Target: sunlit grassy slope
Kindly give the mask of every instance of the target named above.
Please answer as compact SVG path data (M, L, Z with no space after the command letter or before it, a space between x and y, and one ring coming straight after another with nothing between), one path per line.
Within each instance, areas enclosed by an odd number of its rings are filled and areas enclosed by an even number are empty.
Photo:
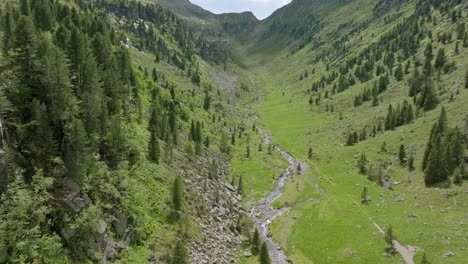
M462 49L459 55L454 53L455 42L445 45L449 61L456 61L456 70L435 81L441 103L435 110L427 112L412 123L366 140L352 147L344 147L347 133L354 130L360 131L366 125L375 125L377 120L385 118L389 103L396 105L410 99L406 82L396 82L393 77L388 90L382 94L383 102L377 107L372 107L368 102L357 108L353 107L353 97L367 87L371 87L373 81L358 84L343 93L334 95L331 99L326 99L319 105L309 106L306 90L325 73L325 63L312 64L312 59L321 51L330 47L331 40L344 33L336 30L340 24L373 19L368 28L350 39L352 56L377 39L382 34L411 13L415 6L412 1L398 9L390 11L389 15L400 12L399 18L386 24L382 19L372 17L372 1L353 1L352 3L329 13L325 19L326 28L319 35L327 43L317 50L306 48L292 55L286 51L275 57L265 53L252 54L245 60L250 78L255 80L255 89L261 92L261 103L254 106L261 122L273 137L274 141L301 160L307 160L309 145L313 148L315 155L309 163L312 168L310 174L291 178L283 196L274 204L279 207L313 198L317 200L294 208L291 212L276 220L272 226L274 238L286 251L287 255L296 263L401 263L399 254L390 259L383 256L386 246L384 239L379 235L371 219L385 228L391 225L400 243L421 248L415 258L417 263L421 258L422 252L426 252L432 263L464 263L468 258L468 252L460 249L467 246L468 182L460 187L452 184L449 188L425 188L423 181L423 174L420 169L421 158L432 126L439 116L441 106L446 107L450 126L464 127L468 108L468 89L463 89L465 74L468 69L468 50ZM390 165L383 172L398 183L392 191L385 190L358 173L356 163L363 151L371 162L384 161ZM417 170L412 173L398 163L398 149L404 143L408 153L414 153ZM456 25L452 24L447 17L438 17L439 23L432 28L434 36L442 32L454 32ZM360 196L364 186L369 187L370 205L361 205ZM250 169L257 160L251 160L246 163L233 162L234 170ZM315 67L317 73L302 82L297 79L299 75ZM253 195L271 186L253 184ZM388 153L378 154L383 141L387 143ZM441 256L450 250L456 255L447 259ZM311 186L315 180L324 191L318 191ZM334 106L334 113L325 111L326 104ZM260 180L265 176L256 169L251 173L258 173ZM423 58L423 47L415 57ZM434 51L442 46L435 42ZM452 93L455 100L449 103ZM462 22L468 22L465 14ZM426 39L421 46L425 47Z

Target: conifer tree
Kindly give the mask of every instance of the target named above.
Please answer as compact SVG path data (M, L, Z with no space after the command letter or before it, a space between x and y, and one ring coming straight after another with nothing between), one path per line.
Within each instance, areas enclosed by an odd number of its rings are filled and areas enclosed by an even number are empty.
M172 193L172 200L174 208L175 211L178 212L183 210L184 199L183 186L182 179L180 175L178 175L174 180L173 184Z
M361 203L367 205L369 201L368 198L368 191L367 187L364 187L361 195Z
M393 240L395 240L395 238L393 232L392 226L389 226L386 231L385 234L385 240L389 247L387 248L387 252L392 253L393 253L394 249Z
M15 42L14 45L14 49L15 53L14 58L15 63L18 68L19 78L20 82L25 85L29 85L31 82L34 74L33 69L34 57L35 53L34 50L36 42L36 37L35 28L30 18L31 17L21 16L19 19L15 32L16 33L14 38ZM26 97L30 91L22 91L22 96Z
M430 136L426 145L425 151L423 156L422 165L422 170L425 171L427 167L428 160L431 153L433 147L433 143L435 138L440 136L438 124L434 124L431 130Z
M399 64L396 70L394 75L396 80L398 81L402 81L404 76L403 69L401 64Z
M445 109L445 107L442 107L441 112L439 116L438 123L438 131L443 134L444 133L447 131L448 126L448 122L447 115Z
M259 263L262 264L271 264L271 257L270 259L268 248L266 243L264 242L263 242L261 247L259 259Z
M272 155L272 146L270 143L268 146L268 155Z
M309 147L308 154L308 159L312 159L313 155L313 152L312 147Z
M242 174L240 177L239 175L238 190L238 194L242 194L244 193L243 186L243 179Z
M414 156L412 152L411 155L408 160L408 170L410 171L414 171L416 169L414 163Z
M362 154L358 162L358 164L359 172L364 175L366 175L367 171L367 165L368 161L365 154L366 153L362 153Z
M78 180L83 180L86 175L88 166L89 166L90 155L88 146L89 142L88 138L86 134L85 127L80 119L73 118L70 123L66 125L65 129L66 147L65 159L69 172L71 176Z
M421 264L430 264L430 263L427 259L426 253L424 253L421 261Z
M251 251L253 255L258 255L258 254L260 251L261 244L261 240L259 232L257 228L255 228L253 236L251 243Z
M173 264L189 264L188 255L185 246L182 241L178 240L175 245L171 261L170 263Z
M250 158L250 146L248 145L246 149L246 157L249 158Z
M401 144L399 152L399 156L400 164L403 165L406 163L406 154L405 147L406 146L402 145Z
M435 63L435 68L437 69L441 69L445 66L446 62L445 50L444 48L440 48L437 55Z
M5 13L4 14L2 18L3 40L3 45L2 49L4 54L8 54L8 52L13 46L15 42L14 38L15 34L15 21L13 15L13 11L10 5L11 4L7 4Z
M463 184L463 180L466 175L465 175L466 173L465 172L464 161L462 161L459 166L455 171L453 178L453 182L458 185L462 185Z
M44 31L47 31L53 28L53 19L52 8L49 1L47 0L37 0L35 1L34 10L34 17L35 25L40 29Z
M447 162L442 142L440 136L434 138L432 144L433 144L432 149L430 152L429 157L427 161L427 166L424 172L426 177L424 178L426 185L430 185L436 183L447 180L448 178L448 171Z
M468 89L468 70L465 76L465 88Z
M161 152L160 146L158 138L156 134L156 128L152 128L150 132L149 152L149 159L154 162L154 163L159 164Z

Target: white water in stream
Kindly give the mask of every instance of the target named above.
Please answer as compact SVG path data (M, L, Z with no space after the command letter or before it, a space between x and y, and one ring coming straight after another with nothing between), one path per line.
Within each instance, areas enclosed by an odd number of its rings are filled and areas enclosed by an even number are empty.
M279 209L274 208L272 205L273 202L282 196L284 187L289 177L297 172L298 165L300 164L304 168L305 165L299 161L280 147L276 145L274 145L276 151L277 151L281 154L283 158L289 162L289 166L281 175L278 179L276 187L271 191L267 197L263 198L254 206L249 215L255 222L263 240L268 246L271 259L273 264L285 264L289 263L283 250L272 240L269 228L274 219L288 212L291 207L286 207ZM259 133L265 137L265 144L271 144L271 136L267 134L265 130L259 128ZM314 199L310 199L301 203L302 204Z

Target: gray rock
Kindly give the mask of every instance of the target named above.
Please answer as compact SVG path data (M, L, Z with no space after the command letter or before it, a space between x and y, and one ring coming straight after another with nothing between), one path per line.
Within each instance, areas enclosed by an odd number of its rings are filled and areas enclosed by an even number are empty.
M127 229L128 222L128 218L119 210L114 213L116 219L115 220L113 223L113 225L116 230L117 234L118 234L122 237L124 236Z
M247 251L243 253L243 256L248 258L249 257L253 256L251 255L253 254L249 251Z
M455 254L453 252L449 251L442 256L444 258L455 256Z

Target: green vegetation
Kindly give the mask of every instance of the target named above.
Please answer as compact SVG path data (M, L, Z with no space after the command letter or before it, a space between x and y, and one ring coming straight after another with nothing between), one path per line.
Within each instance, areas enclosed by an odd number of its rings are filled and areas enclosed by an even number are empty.
M240 263L272 263L268 248L246 213L273 190L289 163L276 150L279 145L298 161L273 207L288 209L269 225L273 240L294 263L396 263L400 258L392 243L397 233L399 243L423 249L415 254L415 263L429 263L425 252L431 252L430 263L461 263L467 257L465 236L468 150L468 15L463 1L433 0L294 1L263 21L258 21L251 13L214 15L186 1L134 1L10 0L0 3L1 38L0 81L0 263L84 263L93 262L142 263L151 260L163 263L197 263L207 259L221 264L240 256ZM374 224L388 227L383 238ZM272 138L265 139L264 129Z

